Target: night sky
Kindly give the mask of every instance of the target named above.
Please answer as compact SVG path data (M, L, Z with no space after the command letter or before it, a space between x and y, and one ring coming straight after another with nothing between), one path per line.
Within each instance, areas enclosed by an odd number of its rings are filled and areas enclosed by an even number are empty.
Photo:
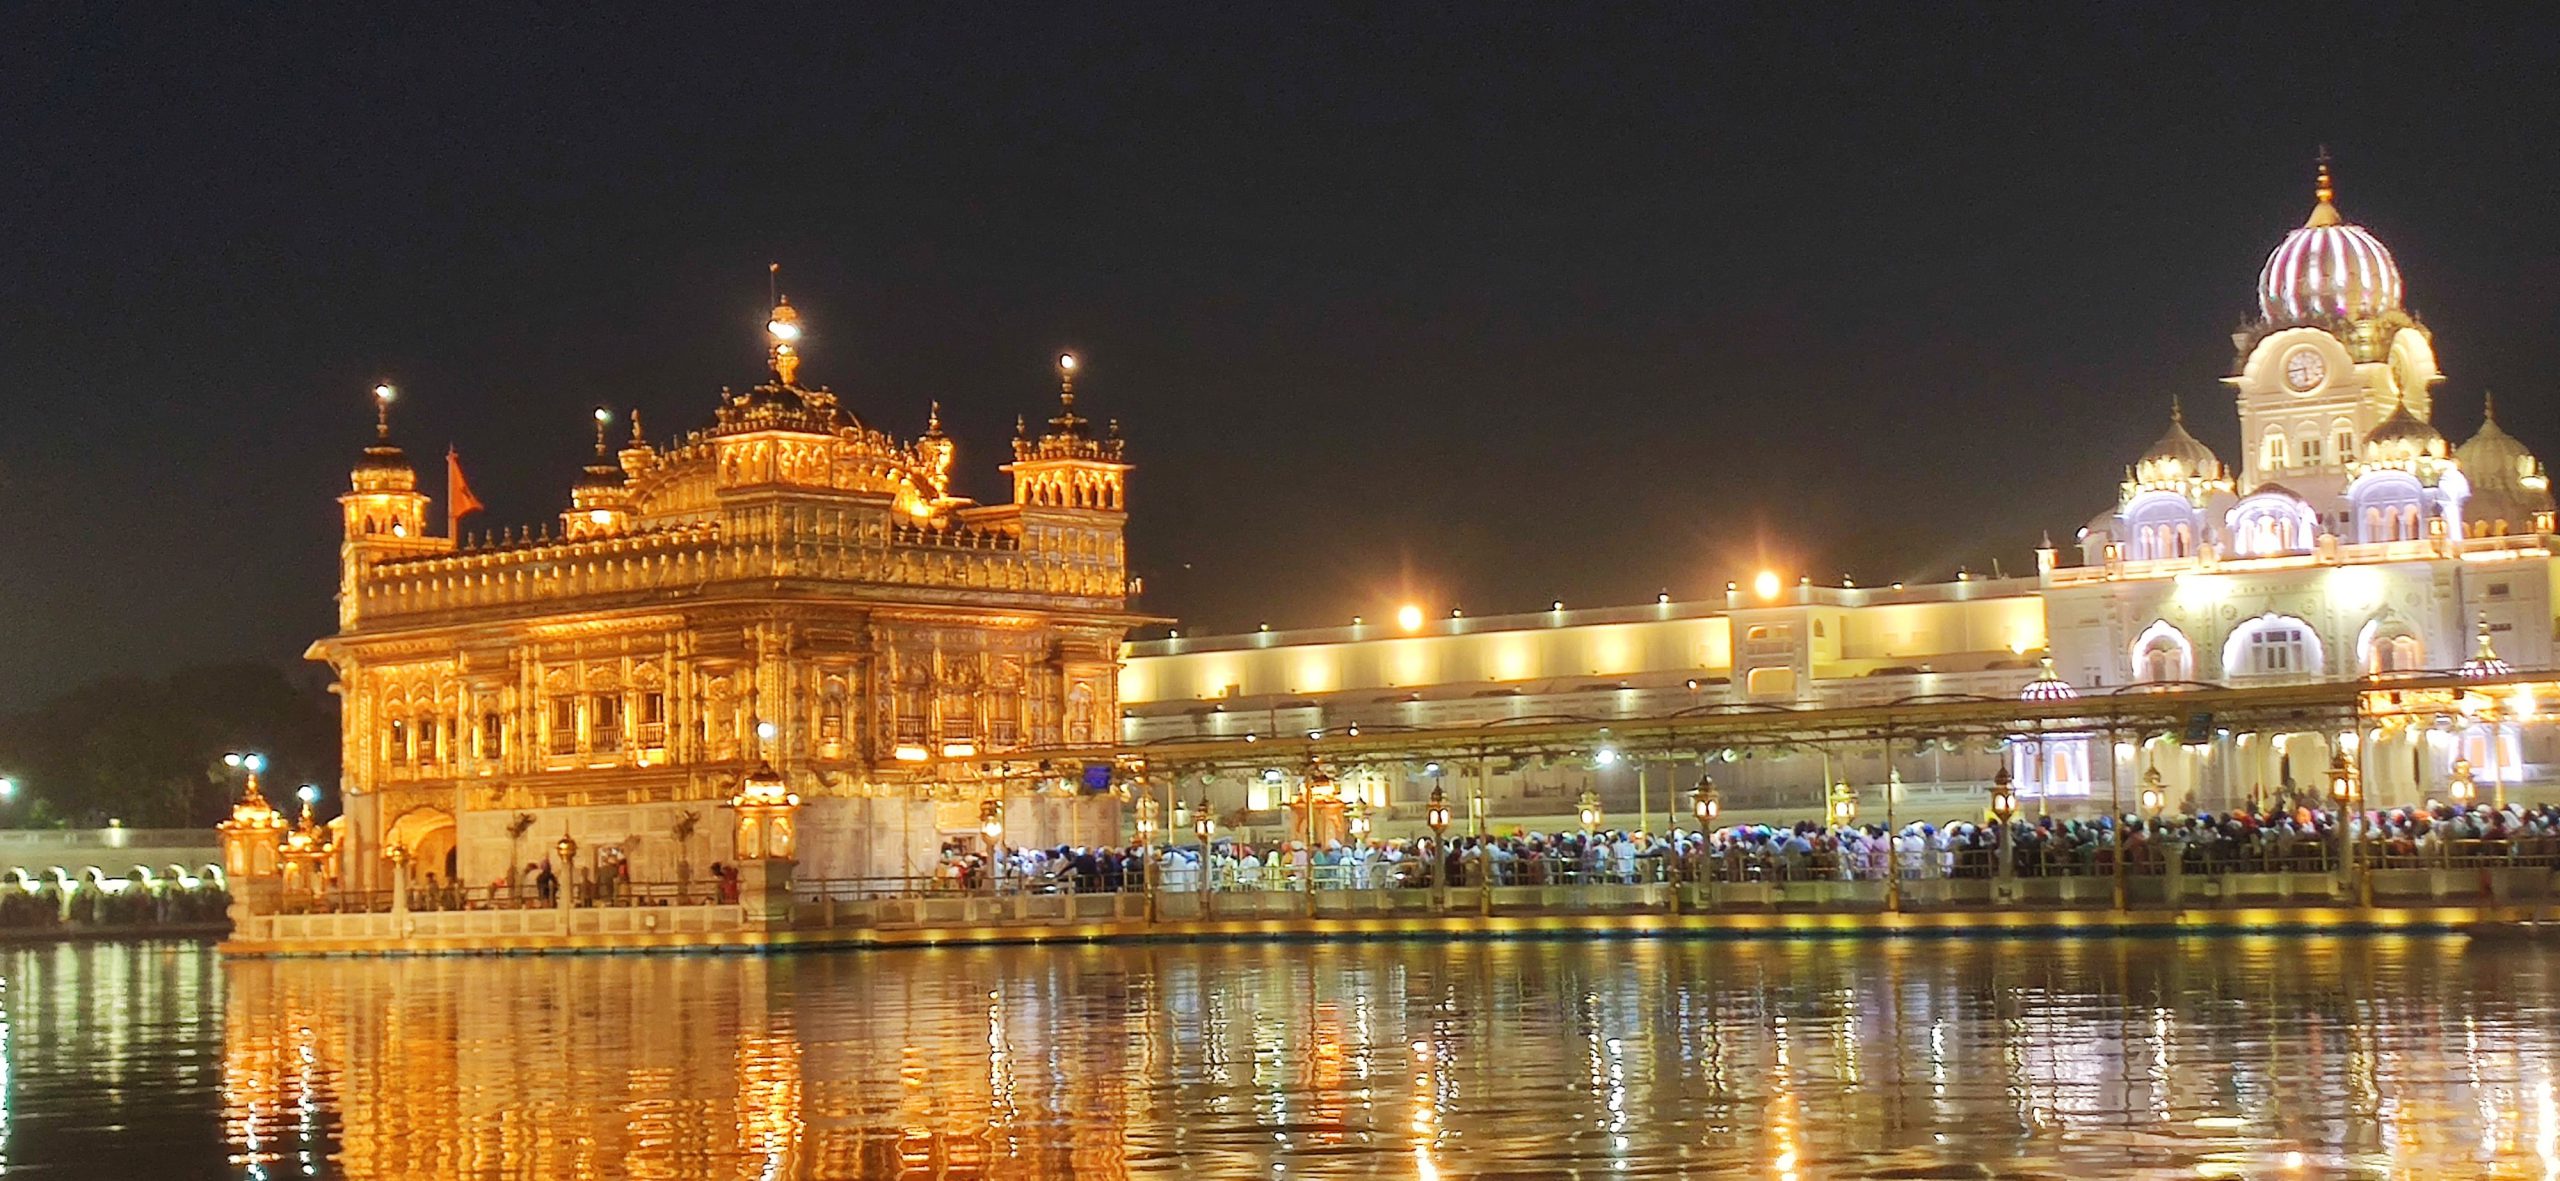
M707 421L718 387L758 381L768 261L811 328L804 379L833 385L865 421L911 435L937 397L959 444L964 493L995 501L1013 417L1053 405L1052 350L1084 351L1087 412L1124 419L1135 463L1131 552L1151 609L1201 631L1335 624L1409 599L1478 613L1710 594L1760 564L1870 583L2024 564L2040 530L2068 539L2185 395L2190 424L2236 465L2234 411L2219 385L2263 255L2308 212L2315 145L2336 154L2342 210L2393 248L2448 374L2436 419L2460 440L2493 388L2510 431L2559 460L2560 270L2555 11L2023 5L1732 8L1721 5L726 6L686 17L421 8L20 5L0 21L0 416L0 704L22 704L89 678L237 657L287 662L332 626L337 494L370 430L369 386L397 382L396 437L428 471L452 442L490 510L472 528L553 520L588 449L591 406L641 407L656 437Z

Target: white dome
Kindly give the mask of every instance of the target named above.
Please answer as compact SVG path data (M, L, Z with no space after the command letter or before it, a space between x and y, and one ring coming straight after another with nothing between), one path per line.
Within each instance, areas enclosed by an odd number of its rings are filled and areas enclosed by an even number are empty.
M2291 232L2264 263L2258 287L2261 311L2273 323L2307 323L2333 319L2368 320L2402 308L2402 276L2389 250L2364 228L2344 222L2332 202L2333 194L2325 163L2321 168L2317 205L2305 225Z
M2519 490L2543 492L2547 498L2548 483L2539 460L2520 442L2504 431L2494 419L2494 400L2484 395L2484 414L2482 426L2474 436L2455 450L2455 458L2469 478L2475 495L2488 490Z
M2190 479L2214 481L2227 479L2226 469L2215 453L2185 429L2180 404L2172 399L2172 422L2167 433L2151 446L2136 464L2136 478L2146 484L2174 483Z

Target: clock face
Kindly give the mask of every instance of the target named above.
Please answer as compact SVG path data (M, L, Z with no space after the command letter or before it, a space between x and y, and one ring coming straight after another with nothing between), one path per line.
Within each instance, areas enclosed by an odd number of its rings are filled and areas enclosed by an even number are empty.
M2307 346L2294 349L2284 360L2284 375L2287 386L2296 393L2308 392L2320 386L2326 377L2326 364L2317 348Z

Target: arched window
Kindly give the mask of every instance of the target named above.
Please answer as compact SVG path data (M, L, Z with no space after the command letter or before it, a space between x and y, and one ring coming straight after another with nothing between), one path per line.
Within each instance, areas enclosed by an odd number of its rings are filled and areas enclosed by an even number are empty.
M2287 439L2281 428L2270 427L2265 434L2261 454L2261 467L2270 470L2283 469L2287 456Z
M2295 617L2270 613L2242 623L2225 643L2224 662L2226 675L2234 677L2291 677L2316 676L2322 672L2324 663L2318 634L2309 624Z
M2133 675L2138 681L2153 682L2193 680L2191 644L2179 630L2164 620L2154 622L2137 637L2132 650Z
M2334 420L2331 426L2336 461L2343 464L2354 460L2355 432L2351 421L2342 417Z
M1094 695L1088 686L1080 683L1073 687L1067 697L1067 742L1079 744L1093 742L1093 729Z
M840 757L843 748L848 698L847 686L842 678L830 677L825 682L821 693L818 735L822 753L828 757Z

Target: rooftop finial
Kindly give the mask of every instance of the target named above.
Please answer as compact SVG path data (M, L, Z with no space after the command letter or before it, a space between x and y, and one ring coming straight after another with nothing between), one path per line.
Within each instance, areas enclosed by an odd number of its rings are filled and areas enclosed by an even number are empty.
M396 388L387 382L377 384L372 392L377 405L377 436L379 440L388 441L388 410L397 393Z
M608 407L600 405L593 410L593 417L595 424L595 439L594 446L596 455L600 458L605 457L607 447L606 432L611 419L611 413Z
M2494 392L2484 390L2483 401L2483 417L2484 424L2494 422Z
M1057 435L1080 438L1085 421L1075 411L1074 380L1080 364L1078 357L1072 352L1063 352L1058 355L1056 363L1061 385L1061 412L1049 422Z
M636 405L630 413L630 445L634 448L642 448L647 446L642 422L642 412Z
M2324 144L2317 157L2316 198L2314 208L2304 224L2307 229L2339 226L2346 224L2334 205L2335 190L2330 169L2330 157Z
M927 437L939 437L942 433L939 411L939 400L929 402L928 422L925 433Z
M2171 415L2173 424L2183 426L2183 418L2181 396L2173 392L2172 397Z
M778 290L779 262L769 264L769 292L773 303L767 326L769 341L769 363L777 384L788 388L796 385L796 372L800 362L797 345L802 334L797 313Z

